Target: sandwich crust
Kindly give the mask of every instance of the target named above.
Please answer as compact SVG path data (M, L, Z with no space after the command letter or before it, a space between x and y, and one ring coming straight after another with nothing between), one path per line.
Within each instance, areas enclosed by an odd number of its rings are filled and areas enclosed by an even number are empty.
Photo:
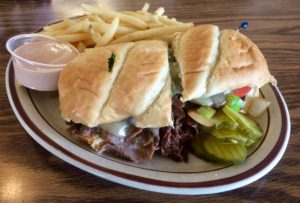
M265 84L269 82L276 85L276 80L270 73L268 69L267 63L263 55L260 51L258 47L248 38L244 35L239 32L237 33L233 30L226 29L222 31L220 35L220 43L219 47L220 51L219 60L211 76L208 81L207 91L204 96L208 97L225 91L240 88L246 86L256 86L259 88ZM236 34L233 36L234 32Z
M141 128L158 128L168 126L173 126L172 113L172 100L171 83L171 79L169 75L167 82L165 86L162 90L159 96L147 110L142 114L136 117L136 121L135 126Z
M121 44L92 49L82 53L68 64L62 71L59 78L58 85L60 105L60 108L62 116L66 121L72 121L76 123L81 123L90 127L93 127L99 124L97 120L99 113L108 97L113 84L125 60L125 57L130 48L133 47L134 43L125 43ZM115 61L112 72L108 72L108 57L109 59L114 52L115 54Z
M177 37L175 44L175 56L179 64L183 90L182 93L182 101L188 101L197 98L201 97L206 91L206 82L209 76L212 69L215 65L218 50L218 46L219 28L213 25L200 25L186 31L183 35Z
M164 86L165 86L169 72L168 57L168 47L165 42L156 40L146 41L136 42L136 46L130 51L123 67L115 83L108 100L102 110L98 119L98 123L109 123L119 121L133 116L137 116L143 113L156 99Z

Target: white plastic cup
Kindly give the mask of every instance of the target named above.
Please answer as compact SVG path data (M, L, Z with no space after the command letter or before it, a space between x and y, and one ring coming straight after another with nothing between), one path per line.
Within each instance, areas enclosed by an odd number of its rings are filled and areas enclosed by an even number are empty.
M18 35L11 38L7 41L6 46L7 49L11 55L13 63L16 81L26 87L31 89L43 91L52 91L57 90L58 86L58 80L60 72L65 66L67 64L46 64L33 61L25 59L18 55L14 52L17 48L23 45L28 42L37 41L48 40L66 44L71 48L74 53L79 54L76 48L69 44L58 40L56 38L44 35L36 34L24 34L22 35Z

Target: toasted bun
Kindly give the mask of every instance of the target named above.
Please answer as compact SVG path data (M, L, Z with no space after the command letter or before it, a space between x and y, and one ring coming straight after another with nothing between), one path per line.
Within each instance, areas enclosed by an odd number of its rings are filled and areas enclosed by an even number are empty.
M136 124L135 122L136 127L143 128L158 128L166 126L173 126L172 113L172 100L171 83L171 79L169 76L168 79L167 83L161 92L159 96L147 110L142 114L136 117Z
M129 52L125 63L114 85L108 100L100 113L99 123L109 123L119 121L134 116L138 116L147 110L151 104L155 101L162 89L165 85L169 74L168 55L168 47L166 43L162 41L155 40L151 41L145 41L137 42L135 47Z
M218 42L219 32L219 27L212 25L201 25L190 29L180 36L176 37L175 48L175 56L179 64L182 83L183 90L182 93L182 101L186 101L201 97L206 91L206 82L209 76L212 69L215 65L217 56L218 48L219 40Z
M270 73L268 69L267 63L264 57L257 46L248 38L244 35L239 32L234 35L235 30L223 30L220 35L220 43L219 47L220 51L219 56L219 60L208 82L207 91L204 96L208 97L225 91L240 88L246 86L256 86L259 88L268 82L276 84L276 80Z
M64 68L60 74L58 85L60 105L60 108L62 116L66 121L72 121L76 123L81 123L91 127L95 126L99 124L98 117L103 106L109 95L109 93L118 74L125 60L125 57L130 48L133 47L134 43L126 43L122 44L92 49L81 54L73 60ZM112 72L108 72L108 57L109 59L114 51L116 57Z

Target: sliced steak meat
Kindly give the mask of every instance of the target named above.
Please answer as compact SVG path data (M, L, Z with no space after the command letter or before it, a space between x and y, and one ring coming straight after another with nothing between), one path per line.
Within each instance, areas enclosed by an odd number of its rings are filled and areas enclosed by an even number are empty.
M176 161L183 161L188 162L188 153L190 144L194 138L199 132L198 128L199 124L190 118L187 114L187 106L181 102L178 96L173 98L172 104L172 108L174 123L174 127L165 127L160 129L160 151L163 156L169 157Z
M195 108L189 104L185 104L180 101L179 96L174 96L172 103L172 111L174 122L174 127L166 127L160 128L158 133L149 129L143 129L132 126L128 129L126 137L117 136L104 130L99 127L90 128L82 124L68 123L69 127L68 131L71 135L75 135L88 142L95 151L99 153L109 153L109 154L136 162L138 162L146 159L151 160L155 152L158 151L164 156L171 158L176 161L188 161L188 155L190 144L199 132L198 128L199 124L192 119L187 114L187 110L190 108Z
M120 137L112 134L104 130L99 127L90 128L86 126L81 124L77 124L70 122L68 132L72 135L78 136L82 139L86 141L97 153L108 153L113 155L119 157L133 161L138 162L146 159L151 160L155 151L158 150L159 140L159 135L155 135L151 130L145 129L137 128L133 126L128 129L126 138Z

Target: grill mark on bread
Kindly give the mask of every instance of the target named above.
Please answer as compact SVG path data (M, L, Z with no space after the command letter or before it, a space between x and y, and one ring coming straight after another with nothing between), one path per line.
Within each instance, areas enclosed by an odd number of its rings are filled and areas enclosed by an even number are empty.
M154 72L149 71L151 72L139 74L139 76L147 76L156 75L160 73L157 71L152 71Z
M186 72L182 75L188 75L202 72L205 70L196 70L194 71Z
M78 90L83 90L91 94L96 97L98 96L95 92L87 88L81 87L77 87Z

